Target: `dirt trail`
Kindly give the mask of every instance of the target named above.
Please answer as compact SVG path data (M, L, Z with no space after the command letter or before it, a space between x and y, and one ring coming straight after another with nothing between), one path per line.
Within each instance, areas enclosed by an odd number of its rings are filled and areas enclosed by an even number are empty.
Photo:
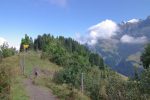
M29 97L30 97L30 100L58 100L48 89L43 87L37 86L33 84L32 85L32 80L30 79L25 79L24 82L25 87Z

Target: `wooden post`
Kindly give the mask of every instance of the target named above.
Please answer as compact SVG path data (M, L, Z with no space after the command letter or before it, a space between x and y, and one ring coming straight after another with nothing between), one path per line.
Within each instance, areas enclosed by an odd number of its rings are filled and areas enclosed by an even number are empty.
M24 48L23 61L23 75L25 74L25 70L24 72L25 68L25 48Z
M25 53L27 48L29 48L29 45L24 44L23 46L24 50L23 59L23 75L25 75Z

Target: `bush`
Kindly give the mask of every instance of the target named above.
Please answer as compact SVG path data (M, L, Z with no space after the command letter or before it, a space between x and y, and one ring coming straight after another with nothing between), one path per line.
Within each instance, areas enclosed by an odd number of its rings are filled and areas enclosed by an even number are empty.
M0 100L8 100L9 99L10 91L10 76L11 76L9 71L10 71L7 66L4 66L0 65Z
M140 83L140 90L142 93L150 96L150 68L146 70L142 73Z
M139 83L137 81L129 80L126 82L125 91L126 91L124 99L125 98L127 100L143 100L144 98L142 96L141 92L139 88Z
M96 73L94 70L92 73L88 73L84 74L84 87L85 93L91 97L92 99L93 100L104 100L106 98L105 96L106 92L105 94L105 88L104 90L105 85L103 84L105 84L105 80L100 78L102 77L101 76L99 71L97 69Z
M0 62L2 62L2 51L0 51Z
M76 66L72 65L59 72L55 75L55 82L60 83L65 83L73 85L71 86L79 87L80 85L79 86L79 81L78 77L80 73L80 69Z
M16 51L16 49L14 48L9 48L9 45L6 43L4 43L0 48L1 51L0 56L1 57L5 57L3 58L9 57L15 55Z

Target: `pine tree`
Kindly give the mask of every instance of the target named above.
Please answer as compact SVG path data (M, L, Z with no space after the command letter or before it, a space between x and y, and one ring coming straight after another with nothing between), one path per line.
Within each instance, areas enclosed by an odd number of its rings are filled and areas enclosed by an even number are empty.
M148 44L143 53L141 57L141 62L142 60L143 66L146 70L147 69L150 67L150 44Z

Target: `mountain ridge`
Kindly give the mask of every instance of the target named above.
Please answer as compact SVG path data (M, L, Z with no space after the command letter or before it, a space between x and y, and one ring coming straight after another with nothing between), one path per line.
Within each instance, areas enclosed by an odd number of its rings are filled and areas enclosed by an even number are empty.
M137 67L137 68L140 73L143 69L141 65L138 61L135 60L140 59L140 55L143 51L145 46L150 40L150 16L147 17L147 18L143 20L141 19L138 20L138 22L132 22L134 23L129 22L125 22L117 24L119 28L119 31L116 32L117 34L118 35L114 36L110 39L98 39L97 43L94 45L87 45L90 49L91 51L96 52L100 55L102 56L105 61L105 63L109 66L114 70L126 76L130 76L133 77L134 75L135 67ZM131 54L133 59L127 59L131 56ZM138 55L135 54L139 53L138 54ZM136 57L133 57L134 56Z

